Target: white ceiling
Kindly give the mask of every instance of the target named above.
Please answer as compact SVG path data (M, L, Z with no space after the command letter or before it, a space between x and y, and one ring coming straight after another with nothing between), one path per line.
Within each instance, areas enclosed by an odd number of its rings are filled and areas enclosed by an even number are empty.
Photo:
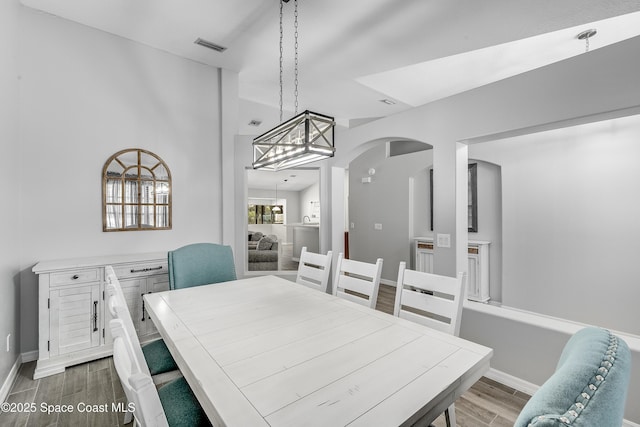
M280 191L300 191L305 189L314 184L319 183L319 171L316 169L293 169L291 170L274 171L254 170L248 170L247 182L248 188L255 189L266 189L274 191L276 187Z
M593 26L599 30L590 43L593 49L640 34L640 12L628 16L622 21L593 22L640 11L638 0L352 0L299 0L299 110L309 109L333 116L343 125L388 115L584 52L585 43L576 39L577 33ZM220 0L21 0L25 5L203 63L239 72L240 97L244 100L240 118L241 127L251 119L267 120L252 133L258 134L275 125L272 118L263 118L265 108L252 103L278 107L278 76L279 0L226 1ZM285 116L293 110L292 64L293 60L293 0L285 5ZM198 36L227 48L226 52L219 53L194 44ZM395 99L396 105L388 105L378 101L385 98Z

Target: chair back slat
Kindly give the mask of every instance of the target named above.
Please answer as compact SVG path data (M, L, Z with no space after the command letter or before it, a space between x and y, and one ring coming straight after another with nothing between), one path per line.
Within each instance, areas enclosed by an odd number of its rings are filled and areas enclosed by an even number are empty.
M335 279L333 285L333 295L373 308L376 306L377 298L381 276L383 260L379 257L375 264L346 259L340 252L337 263Z
M452 287L452 283L458 279L447 276L427 273L406 269L405 270L403 283L419 289L450 295L454 295L457 290L456 287ZM429 276L425 276L425 274L429 274Z
M411 311L404 310L399 313L398 317L408 320L415 323L423 325L435 330L446 333L450 333L450 329L449 325L441 320L439 320L422 315L411 312Z
M300 255L298 272L296 282L310 288L326 292L330 273L332 256L332 251L328 251L326 255L319 254L307 251L307 247L303 247Z
M455 277L451 277L415 271L406 269L406 263L401 261L399 269L394 310L394 315L457 336L460 328L460 319L462 314L464 279L464 274L460 273Z
M453 299L449 299L444 295L436 293L432 295L424 293L418 290L403 289L402 294L402 305L406 307L411 307L417 310L432 314L436 317L444 318L448 322L450 322L451 318L457 314L458 301Z

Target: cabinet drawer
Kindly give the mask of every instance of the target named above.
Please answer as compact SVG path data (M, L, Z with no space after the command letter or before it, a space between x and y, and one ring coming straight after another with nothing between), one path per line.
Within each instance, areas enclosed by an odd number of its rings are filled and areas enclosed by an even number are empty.
M50 280L50 285L57 285L81 283L100 281L100 276L99 269L97 268L88 269L74 270L62 272L51 273Z
M157 274L167 274L168 271L166 262L159 261L159 262L152 263L130 264L126 265L114 266L114 270L117 278L119 279L150 276Z

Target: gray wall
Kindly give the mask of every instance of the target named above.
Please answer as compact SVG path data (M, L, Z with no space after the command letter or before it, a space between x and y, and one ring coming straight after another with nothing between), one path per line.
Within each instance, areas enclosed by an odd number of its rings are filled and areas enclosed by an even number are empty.
M433 232L430 228L430 200L429 171L432 166L432 150L428 150L389 157L384 143L358 156L350 165L349 194L349 222L356 226L349 230L350 258L371 262L380 257L384 260L382 278L395 283L399 261L406 261L411 268L415 268L412 238L432 236ZM502 254L501 191L500 167L470 158L470 162L478 164L477 176L478 204L478 233L469 233L469 239L490 241L490 283L492 300L502 301ZM370 184L362 184L362 177L367 177L370 166L377 170ZM374 229L374 223L383 223L382 231Z
M17 0L0 1L0 91L2 98L0 105L0 141L2 141L2 154L0 158L0 178L3 183L3 199L0 220L0 287L2 294L0 301L0 387L17 359L20 342L19 331L18 312L20 291L18 278L20 261L20 237L18 232L21 221L20 216L20 158L18 100L18 38L19 4ZM11 352L5 352L5 338L11 333Z
M32 266L40 260L168 250L190 243L203 241L220 242L222 238L222 161L221 136L225 134L224 120L220 115L228 100L219 93L234 92L218 69L184 59L78 24L22 7L20 54L20 95L21 145L23 152L20 168L22 219L20 223L20 269L22 353L37 350L37 278L31 271ZM108 157L119 150L133 147L146 149L159 155L171 169L173 184L173 230L109 233L102 232L101 205L101 170ZM233 192L233 182L227 186Z
M637 163L640 158L640 115L474 145L470 146L470 154L501 165L503 189L503 303L509 306L640 335L640 323L635 307L640 297L636 267L640 254L638 239L640 235L640 168Z
M349 250L351 259L374 263L378 257L383 259L382 279L396 282L399 263L405 260L410 266L411 259L410 242L411 216L408 208L410 195L409 178L418 171L433 163L431 150L390 157L386 157L386 144L380 144L361 155L349 164L349 222L355 226L349 229ZM369 168L375 168L371 183L362 183L362 177L369 177ZM376 223L382 224L382 230L373 229Z

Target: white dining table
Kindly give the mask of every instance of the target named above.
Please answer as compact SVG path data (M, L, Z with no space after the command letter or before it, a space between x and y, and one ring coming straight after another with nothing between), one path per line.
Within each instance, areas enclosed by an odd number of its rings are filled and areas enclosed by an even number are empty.
M277 276L262 276L222 283L144 295L146 308L183 374L213 425L228 426L394 426L430 423L488 370L492 349L303 286Z

